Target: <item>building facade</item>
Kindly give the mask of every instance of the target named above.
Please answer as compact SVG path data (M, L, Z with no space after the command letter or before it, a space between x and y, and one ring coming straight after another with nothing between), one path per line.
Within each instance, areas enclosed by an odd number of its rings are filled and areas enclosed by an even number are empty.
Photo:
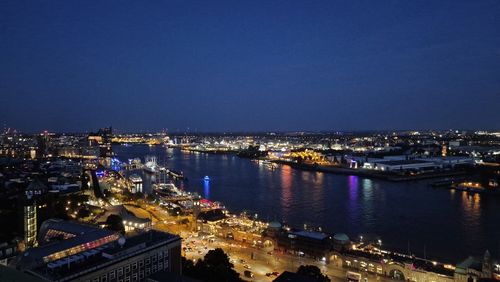
M172 234L151 230L127 238L118 233L92 226L58 220L50 220L43 224L39 236L40 246L33 248L18 256L15 266L19 269L35 277L50 281L120 282L131 281L145 281L148 276L160 271L166 271L180 273L181 237Z

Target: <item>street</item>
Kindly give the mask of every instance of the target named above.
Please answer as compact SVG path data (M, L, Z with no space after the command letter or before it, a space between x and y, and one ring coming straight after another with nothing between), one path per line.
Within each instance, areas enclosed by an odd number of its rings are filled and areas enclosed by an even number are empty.
M254 247L231 239L225 239L212 236L203 237L198 237L197 232L192 231L194 219L190 216L171 216L163 209L157 206L146 204L139 206L127 205L127 208L138 216L152 218L153 222L153 228L158 230L172 233L180 235L183 239L183 247L182 254L188 259L195 261L204 257L208 251L217 248L221 248L229 256L230 260L234 265L235 270L239 273L243 279L254 281L272 281L278 276L271 273L279 274L285 271L296 272L300 265L315 265L333 281L346 281L346 269L339 266L335 266L333 262L329 264L321 261L266 249ZM364 273L362 277L368 279L364 281L395 281L388 278ZM243 273L247 270L254 274L253 278L246 277ZM189 224L179 224L183 219L187 219Z

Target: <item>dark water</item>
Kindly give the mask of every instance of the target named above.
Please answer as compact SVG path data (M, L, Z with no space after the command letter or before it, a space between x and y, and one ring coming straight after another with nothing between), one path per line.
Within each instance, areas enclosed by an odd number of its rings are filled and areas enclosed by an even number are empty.
M500 198L430 187L428 182L409 182L397 183L354 176L337 175L296 170L288 166L281 166L273 171L263 165L231 155L216 155L182 152L177 149L167 149L160 147L137 146L128 147L118 146L113 148L119 159L156 155L161 163L165 162L170 168L183 171L190 181L178 185L183 189L196 192L209 199L223 202L230 211L239 212L245 210L256 214L264 220L278 220L286 222L294 226L301 227L305 224L322 227L324 231L346 233L352 238L362 235L364 238L381 239L384 246L405 252L410 251L419 256L424 256L424 248L428 258L438 259L454 263L471 255L481 255L488 248L495 258L500 254ZM202 180L206 174L211 178L208 184Z

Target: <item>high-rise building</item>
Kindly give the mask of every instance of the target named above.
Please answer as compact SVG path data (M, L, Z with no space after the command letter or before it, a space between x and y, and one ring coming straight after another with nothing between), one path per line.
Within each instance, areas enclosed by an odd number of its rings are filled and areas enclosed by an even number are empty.
M112 157L111 141L112 137L112 127L107 127L109 128L103 128L99 130L98 135L102 137L102 142L100 145L100 157L103 158L108 158Z
M23 236L23 240L25 248L30 248L36 246L37 242L36 238L37 234L37 208L35 200L31 194L19 196L18 213L18 230Z
M442 157L446 157L448 152L448 148L446 144L444 143L443 142L441 153Z
M36 136L37 149L36 156L36 157L40 158L47 157L51 155L51 135L53 135L53 132L52 134L47 131L44 131Z
M37 209L36 205L34 201L29 201L23 206L24 214L23 212L24 222L24 240L26 247L32 247L36 246L37 224Z

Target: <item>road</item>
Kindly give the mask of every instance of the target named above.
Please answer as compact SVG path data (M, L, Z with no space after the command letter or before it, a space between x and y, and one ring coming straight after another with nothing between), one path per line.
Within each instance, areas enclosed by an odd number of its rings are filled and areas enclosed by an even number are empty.
M333 281L346 281L346 271L344 268L306 257L302 257L280 252L261 249L246 245L229 239L198 237L197 233L193 231L193 221L192 216L171 216L163 209L156 206L143 204L140 206L135 206L127 205L127 208L139 217L143 217L152 218L155 229L180 235L183 239L183 255L187 258L195 261L204 257L209 250L217 248L222 248L230 258L236 271L245 279L251 281L272 281L277 277L274 275L267 276L267 273L288 271L295 272L300 265L316 265ZM364 274L368 281L389 281L394 282L394 280L384 277ZM244 270L250 270L254 275L253 279L244 276ZM184 218L190 222L187 224L179 224Z
M184 254L186 258L196 260L202 258L210 249L221 248L229 255L231 262L235 265L235 270L243 276L244 270L249 270L255 275L252 279L245 277L244 278L251 281L273 281L277 276L266 276L266 273L289 271L295 272L300 265L315 265L319 267L323 273L327 275L332 281L346 281L346 271L344 268L309 258L296 256L285 253L273 252L268 252L265 250L243 245L239 243L226 241L219 238L214 238L211 240L195 237L190 233L180 233L183 238L183 244L186 248ZM388 278L372 275L364 276L370 281L395 281Z

